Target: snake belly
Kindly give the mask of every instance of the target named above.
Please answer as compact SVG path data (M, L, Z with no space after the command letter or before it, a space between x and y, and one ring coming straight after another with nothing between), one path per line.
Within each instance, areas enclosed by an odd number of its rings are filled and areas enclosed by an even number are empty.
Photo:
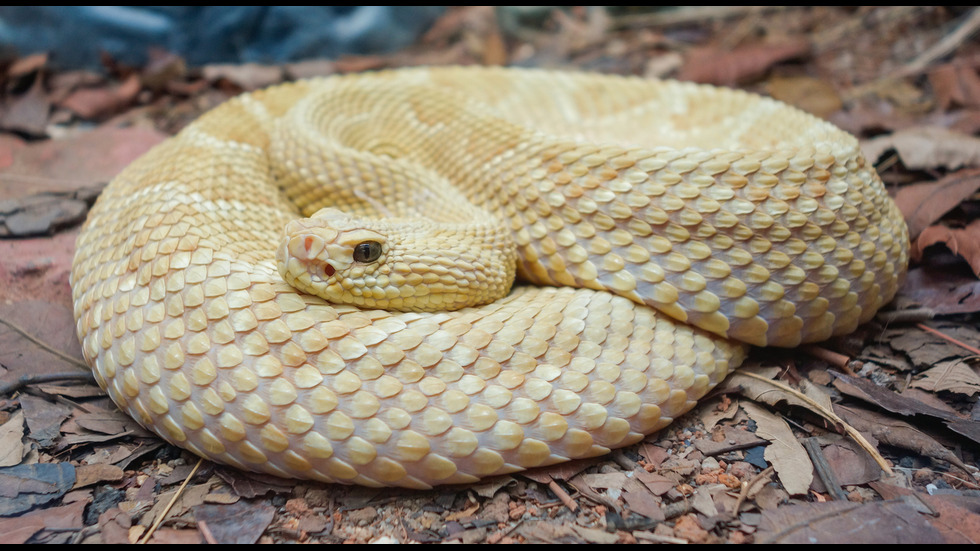
M682 414L741 362L749 345L795 346L851 331L893 297L907 267L908 236L903 219L852 136L785 104L746 93L686 83L572 73L492 68L407 69L300 81L240 96L214 109L133 163L109 184L91 211L77 242L71 280L78 335L97 380L119 407L166 440L210 460L277 476L366 485L429 488L600 454L637 442ZM328 206L362 216L424 214L459 223L492 217L512 230L519 281L506 297L486 305L445 312L398 312L333 304L294 289L279 276L274 255L286 224ZM423 288L454 268L420 250L405 273Z

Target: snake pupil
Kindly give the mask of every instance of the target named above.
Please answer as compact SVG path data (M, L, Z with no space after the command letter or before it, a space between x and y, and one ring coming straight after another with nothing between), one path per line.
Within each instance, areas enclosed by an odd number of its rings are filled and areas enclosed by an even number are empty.
M366 263L375 261L381 256L382 250L381 244L375 241L367 241L357 244L354 248L353 255L353 259L358 262Z

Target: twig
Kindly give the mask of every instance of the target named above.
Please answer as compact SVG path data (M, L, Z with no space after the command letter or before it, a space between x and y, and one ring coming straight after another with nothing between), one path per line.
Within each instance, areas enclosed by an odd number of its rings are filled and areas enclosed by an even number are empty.
M919 322L929 320L934 318L936 313L933 309L927 308L880 311L876 316L877 320L886 325L893 323L900 323Z
M825 457L816 438L812 437L803 440L803 445L808 453L818 475L823 483L825 488L834 500L841 501L847 501L847 496L841 488L836 476Z
M770 466L765 469L756 475L751 480L744 482L742 482L740 492L734 505L731 514L733 518L737 517L740 507L747 497L751 487L758 483L774 471L774 467Z
M197 526L199 530L202 534L208 544L218 544L217 540L215 539L208 526L206 521L202 520L197 522Z
M926 50L913 60L897 71L892 76L898 78L914 75L924 70L934 61L952 52L980 28L980 8L974 7L954 31Z
M790 9L782 6L697 6L666 10L643 14L637 14L614 17L612 21L613 28L636 27L662 27L700 22L707 20L722 20L769 11Z
M807 345L802 348L802 351L810 355L827 362L855 377L855 375L851 367L853 361L850 357L816 345Z
M51 347L42 341L29 334L27 331L10 321L0 317L0 323L6 325L26 338L30 341L44 350L74 365L87 369L90 369L86 364L73 357L66 354Z
M812 407L820 415L842 427L845 432L863 448L869 453L886 474L890 475L894 474L891 468L877 450L855 429L834 413L821 405L807 396L784 384L750 372L741 372L740 375L746 376L766 382L782 390L791 394Z
M183 491L195 474L203 462L203 458L199 458L197 463L181 485L163 511L148 531L138 543L141 544L145 544L165 518L177 500L182 494Z
M980 355L980 349L966 344L935 329L929 327L921 323L917 323L916 327L928 332L936 335L951 343L961 347L976 355Z
M552 479L548 485L551 490L565 506L573 512L577 511L578 507L577 503L565 492L557 482Z
M9 383L0 385L0 396L10 394L26 386L59 381L79 381L91 383L95 383L96 381L93 373L89 371L84 373L60 373L40 374L24 375Z

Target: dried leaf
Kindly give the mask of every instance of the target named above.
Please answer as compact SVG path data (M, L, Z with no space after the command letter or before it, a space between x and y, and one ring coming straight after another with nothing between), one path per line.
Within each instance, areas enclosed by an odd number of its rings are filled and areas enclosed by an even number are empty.
M808 41L803 38L771 43L765 43L742 46L732 50L712 46L692 48L688 53L685 65L681 69L677 79L709 84L732 85L751 80L762 75L773 65L781 61L803 56L809 52L810 46Z
M118 113L133 104L142 87L139 75L132 74L120 84L111 86L95 88L84 88L76 90L61 102L61 106L73 112L84 120L101 120Z
M32 465L22 465L0 469L0 516L10 516L19 514L41 504L47 503L62 496L75 484L75 469L70 463L40 463Z
M962 360L958 359L939 363L934 367L924 372L921 377L912 382L911 386L935 392L942 391L948 391L966 395L971 397L980 391L980 376Z
M959 314L980 311L980 281L958 258L954 266L945 266L935 263L910 270L906 277L906 282L899 294L900 298L932 310L938 314Z
M937 67L930 72L928 78L936 97L936 101L940 108L947 110L951 107L957 106L970 107L980 107L980 76L975 68L968 65L946 64Z
M197 521L205 521L218 544L254 544L270 524L277 509L269 505L240 501L229 505L202 505L194 508L194 516Z
M254 63L247 63L239 65L207 65L202 68L202 72L205 79L210 82L216 82L220 80L226 80L240 90L245 91L252 91L282 82L284 74L282 68L278 66L261 65Z
M28 513L14 518L0 519L0 533L3 537L3 544L23 544L35 534L41 530L72 531L79 531L84 527L83 518L84 509L88 504L88 500L82 500L67 505L45 509Z
M6 109L0 117L0 129L19 132L34 137L42 137L46 135L49 115L51 104L43 88L42 79L35 78L34 83L28 91L7 104Z
M773 98L788 103L819 117L825 118L842 108L842 101L834 87L823 80L804 76L800 77L775 77L770 80L767 86L768 92Z
M0 467L8 467L20 464L24 456L25 452L23 443L25 415L23 411L17 411L7 422L0 426Z
M788 423L780 417L773 414L761 407L746 401L741 406L758 426L755 434L771 442L765 449L764 457L775 469L784 488L791 494L805 494L811 484L813 467L805 450L793 433Z
M837 404L835 410L846 422L865 435L870 435L881 443L902 448L929 457L956 464L962 468L966 468L958 458L933 438L906 422L873 411L855 407L850 407Z
M912 259L918 261L922 259L925 249L936 244L944 244L950 251L966 260L970 265L975 274L980 278L980 220L976 220L964 228L952 228L941 225L929 226L919 236L911 250Z
M30 437L36 441L44 448L52 447L55 439L61 435L60 429L62 422L71 415L71 409L66 406L50 402L44 399L28 395L23 395L20 400L30 433Z
M831 544L835 543L904 544L934 544L943 543L943 537L916 510L903 502L872 502L861 504L837 501L786 506L773 510L764 511L756 541L760 543L780 543Z
M946 494L931 495L879 482L873 482L869 485L887 500L891 500L905 496L907 501L911 499L925 504L937 514L926 516L930 524L942 534L947 544L980 544L980 504L976 498Z
M106 464L94 464L90 465L82 465L76 468L76 482L72 489L76 489L100 482L107 481L118 481L122 479L125 473L122 468L114 465Z
M964 169L948 175L936 182L918 183L901 187L896 194L895 201L907 222L911 240L915 240L921 232L980 189L980 169Z
M933 407L911 398L876 385L869 380L833 371L831 372L836 378L832 385L846 395L857 397L891 412L906 416L918 414L928 415L939 419L956 421L961 419L961 417Z
M973 166L980 165L980 138L967 135L946 128L934 126L919 126L900 130L890 135L863 141L860 145L867 158L874 164L887 150L894 149L906 167L915 170L934 168L946 168L952 170L965 166Z

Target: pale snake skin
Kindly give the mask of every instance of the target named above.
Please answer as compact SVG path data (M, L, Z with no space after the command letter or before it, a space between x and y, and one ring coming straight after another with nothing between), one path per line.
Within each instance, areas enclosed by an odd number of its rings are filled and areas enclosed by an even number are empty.
M850 332L892 298L906 270L908 239L903 219L853 137L794 108L742 92L683 83L570 73L484 68L405 69L297 82L238 97L218 107L129 166L104 190L79 236L71 278L78 335L100 385L122 409L166 440L211 460L278 476L357 484L425 488L597 455L637 442L683 413L743 360L748 344L792 346ZM329 206L357 215L431 216L452 222L501 221L517 248L519 281L509 295L488 305L446 312L410 313L332 304L287 285L277 269L275 254L287 222ZM417 283L434 285L452 268L421 251L401 264Z

